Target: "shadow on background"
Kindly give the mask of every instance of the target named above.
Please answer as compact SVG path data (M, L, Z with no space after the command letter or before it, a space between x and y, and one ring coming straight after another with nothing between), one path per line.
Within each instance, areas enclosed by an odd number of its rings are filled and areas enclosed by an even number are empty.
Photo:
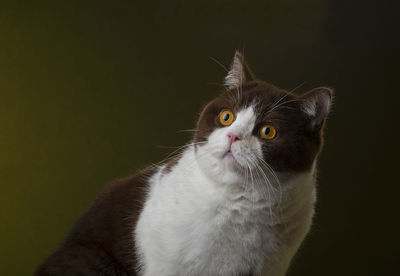
M228 66L236 48L242 50L248 62L258 77L286 89L292 89L303 83L296 91L300 93L321 85L334 87L336 99L327 125L325 149L320 159L319 199L313 228L292 266L289 275L387 275L398 270L398 196L400 191L397 178L399 149L398 145L400 92L396 83L399 75L399 1L281 1L203 1L199 3L183 1L150 1L141 4L130 1L40 1L14 1L8 4L2 1L0 12L0 106L0 275L29 275L58 245L79 214L88 207L106 183L162 160L173 148L190 141L190 134L178 130L193 128L198 114L206 103L220 92L225 71L208 57L215 58Z

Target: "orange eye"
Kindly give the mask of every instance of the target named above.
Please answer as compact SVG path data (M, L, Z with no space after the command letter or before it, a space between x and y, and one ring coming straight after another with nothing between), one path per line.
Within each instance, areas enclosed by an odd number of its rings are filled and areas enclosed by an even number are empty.
M219 120L222 125L227 126L231 125L234 120L234 115L231 111L227 110L225 110L221 112L219 116Z
M277 132L274 126L270 125L264 125L260 128L259 132L260 136L264 139L270 140L275 138Z

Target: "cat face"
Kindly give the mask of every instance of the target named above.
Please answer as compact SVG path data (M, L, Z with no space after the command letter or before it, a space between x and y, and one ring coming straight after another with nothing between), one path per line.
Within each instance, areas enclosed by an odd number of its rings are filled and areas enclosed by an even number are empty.
M295 95L261 81L255 80L240 54L236 53L231 70L226 78L227 90L205 107L199 118L195 139L198 161L207 172L216 176L249 174L253 171L284 172L298 172L310 170L322 145L322 130L331 100L331 91L326 88L317 88L301 96Z

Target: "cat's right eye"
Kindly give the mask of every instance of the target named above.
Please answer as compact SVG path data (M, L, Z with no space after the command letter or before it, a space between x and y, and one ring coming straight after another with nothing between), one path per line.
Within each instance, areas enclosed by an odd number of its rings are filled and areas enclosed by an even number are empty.
M262 126L259 131L260 136L264 139L270 140L275 138L277 132L274 126L267 124L263 126Z
M233 123L234 119L234 113L229 110L224 110L220 113L219 118L219 120L222 125L227 126L231 125Z

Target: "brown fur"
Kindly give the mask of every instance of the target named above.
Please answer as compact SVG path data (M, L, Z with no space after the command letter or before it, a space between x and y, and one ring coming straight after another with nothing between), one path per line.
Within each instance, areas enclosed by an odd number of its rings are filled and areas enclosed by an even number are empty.
M176 155L169 160L165 165L162 171L163 174L168 174L172 169L178 162L180 160L181 156L182 155L178 154Z
M111 184L100 195L91 207L78 220L73 228L59 249L52 255L47 260L43 265L39 267L35 274L36 276L55 275L136 275L135 269L137 266L137 262L134 251L133 230L141 210L146 193L146 184L149 177L154 174L155 169L150 169L125 179L119 180Z

